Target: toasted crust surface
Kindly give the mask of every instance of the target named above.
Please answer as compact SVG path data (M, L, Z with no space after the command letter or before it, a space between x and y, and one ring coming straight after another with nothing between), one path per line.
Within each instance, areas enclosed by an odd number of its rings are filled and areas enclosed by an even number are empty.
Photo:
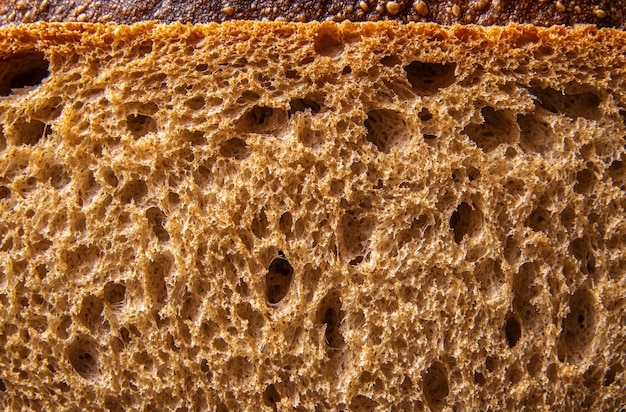
M235 20L282 20L298 22L331 20L368 21L388 20L430 22L449 25L458 24L505 25L509 23L530 24L541 26L562 25L592 24L602 27L626 28L625 0L577 0L573 1L507 0L465 0L369 1L339 0L314 1L308 0L251 1L245 0L217 1L148 1L138 2L123 0L102 1L82 0L40 0L29 2L10 0L0 5L0 24L41 21L78 21L132 23L151 20L170 22L208 23Z
M609 29L518 26L492 27L386 23L283 23L235 22L204 25L41 23L0 28L0 347L0 406L5 410L348 410L617 410L626 403L624 364L626 349L626 158L626 33Z

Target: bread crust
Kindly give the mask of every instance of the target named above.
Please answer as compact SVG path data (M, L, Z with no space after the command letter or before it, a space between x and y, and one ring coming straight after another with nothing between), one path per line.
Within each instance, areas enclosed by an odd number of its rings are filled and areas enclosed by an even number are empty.
M577 0L573 2L526 0L457 0L450 2L446 0L398 1L373 1L333 0L320 2L311 0L250 2L246 0L218 1L174 1L162 2L152 0L138 3L133 1L119 0L96 2L89 0L63 0L59 1L39 0L26 3L19 0L9 0L0 5L0 24L41 21L115 22L128 24L141 21L156 20L167 22L177 21L195 23L221 22L232 20L281 20L298 22L331 20L368 21L388 20L430 22L449 25L458 24L503 25L510 23L531 24L539 26L589 24L603 27L626 28L624 0L608 0L599 3L593 0Z

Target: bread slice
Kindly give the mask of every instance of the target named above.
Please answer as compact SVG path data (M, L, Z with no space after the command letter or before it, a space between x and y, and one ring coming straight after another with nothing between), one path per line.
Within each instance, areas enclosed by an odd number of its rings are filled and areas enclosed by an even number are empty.
M129 26L82 24L41 24L0 29L0 405L7 410L399 410L615 410L626 404L626 234L625 207L626 33L589 27L540 29L528 26L492 27L378 24L298 24L249 22L207 26L143 24Z

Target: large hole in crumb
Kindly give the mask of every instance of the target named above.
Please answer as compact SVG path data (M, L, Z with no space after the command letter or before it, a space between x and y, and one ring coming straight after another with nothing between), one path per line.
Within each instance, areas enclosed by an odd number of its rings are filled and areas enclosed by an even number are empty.
M596 330L596 317L595 300L590 290L581 288L574 293L569 302L569 306L570 312L563 321L562 330L559 336L558 349L558 354L559 360L574 363L581 361L586 351L594 339Z
M126 286L122 284L113 282L112 281L107 283L104 287L104 300L111 308L115 309L119 309L122 305L124 303L126 291Z
M288 115L286 111L282 109L273 108L265 106L254 106L254 107L245 112L243 116L237 121L237 128L240 130L251 133L266 134L272 134L281 131L287 123Z
M616 160L611 163L608 169L608 174L611 178L613 185L624 188L626 187L626 166L624 166L624 162L621 160Z
M455 63L427 63L415 61L404 67L408 80L416 94L423 95L430 95L436 93L440 88L444 88L449 86L455 82Z
M500 361L497 356L493 355L489 355L485 360L485 366L487 370L487 371L492 372L496 371L500 366Z
M553 113L560 113L572 118L583 117L590 119L598 119L601 115L600 107L601 99L597 94L592 92L572 93L567 92L563 93L551 88L534 88L530 91L537 97L536 104Z
M233 138L226 141L220 145L220 154L225 157L231 158L237 160L244 160L250 155L250 151L248 145L242 139L238 138Z
M317 101L305 98L299 98L291 100L290 105L290 109L288 112L289 117L296 113L300 112L304 112L308 111L312 113L318 113L321 109L321 105Z
M325 325L325 340L329 348L344 348L345 342L341 332L341 323L344 317L344 313L342 309L342 303L339 295L335 292L329 292L322 300L318 309L316 318L318 324Z
M519 134L518 129L510 113L506 111L499 111L487 106L480 111L484 122L480 124L471 124L465 127L463 131L477 146L487 153L492 151L501 144L511 144L517 141Z
M418 118L423 122L427 122L433 119L433 116L431 112L428 108L424 107L423 107L418 114Z
M514 348L521 337L521 327L519 322L514 315L510 315L507 319L505 325L505 333L507 341L509 348Z
M293 277L293 268L285 256L281 254L281 256L274 258L269 265L265 280L266 286L266 295L267 299L270 304L278 304L287 294L291 285Z
M279 227L280 231L288 237L290 237L292 233L293 222L293 218L291 213L287 211L283 213L280 217L279 222Z
M520 146L526 151L538 153L543 153L549 150L554 143L555 137L547 122L545 122L539 119L536 114L529 114L527 115L518 115L517 120L520 130Z
M170 236L168 232L165 228L166 217L163 211L157 207L152 207L146 210L146 216L154 234L160 242L164 242L169 240Z
M482 386L486 383L486 379L483 373L476 371L474 373L474 381L477 385Z
M0 200L7 199L11 196L11 192L9 188L5 186L0 186Z
M378 150L385 153L389 153L392 147L399 146L411 138L407 128L406 122L399 113L390 110L382 109L380 110L373 110L369 112L364 124L367 130L366 139L375 145Z
M148 190L147 184L142 180L135 180L127 183L119 192L119 196L120 200L124 203L130 203L132 200L136 203L140 202L147 194Z
M314 48L317 53L323 56L328 56L335 57L342 53L344 46L344 44L340 30L335 24L329 23L322 23L314 37Z
M621 364L617 363L609 367L606 372L604 378L604 383L603 381L604 386L609 386L616 382L616 377L624 371L624 367Z
M469 237L475 236L480 230L482 226L483 218L482 214L478 209L474 208L465 202L462 202L453 213L450 219L450 227L453 229L455 242L460 243L466 235Z
M277 402L281 402L280 401L281 398L279 393L274 384L269 384L271 385L268 385L263 394L263 398L265 406L276 407Z
M195 97L188 99L185 103L186 106L195 111L201 109L205 106L205 102L204 97L200 96L195 96Z
M127 126L132 135L137 139L142 137L149 133L156 131L157 126L155 120L151 117L146 115L140 114L132 114L127 117Z
M576 173L576 182L574 186L574 190L575 192L583 195L587 195L591 193L597 183L597 178L593 170L586 168Z
M390 68L401 64L401 61L397 56L393 55L387 55L389 56L385 56L380 59L380 63L385 66Z
M8 136L10 142L16 145L28 145L32 146L36 144L44 137L51 133L51 128L41 121L32 119L31 121L18 121L13 126L13 134Z
M543 231L541 232L547 233L550 227L551 218L551 214L548 210L541 206L537 206L529 216L526 220L525 225L529 227L536 232Z
M103 169L102 167L102 178L106 184L107 183L110 187L116 188L119 182L117 177L113 170L109 168L104 167Z
M74 339L74 340L69 346L66 353L67 358L74 369L79 375L86 379L95 380L99 374L98 357L98 350L94 341L87 336L81 335Z
M434 362L423 375L423 390L426 401L431 409L438 411L442 409L445 405L445 400L449 392L449 389L447 372L444 366L441 362Z
M18 53L3 59L0 62L0 96L7 96L17 89L38 86L49 74L49 63L45 58L44 54L40 52L24 52Z

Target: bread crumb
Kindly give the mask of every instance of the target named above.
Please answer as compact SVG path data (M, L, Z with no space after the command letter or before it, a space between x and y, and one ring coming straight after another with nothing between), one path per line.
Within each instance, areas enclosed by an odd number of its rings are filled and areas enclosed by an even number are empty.
M58 25L51 34L47 25L1 28L6 50L28 50L3 61L0 71L8 78L0 93L0 221L12 223L0 243L0 314L11 337L0 363L17 367L1 371L0 410L15 408L42 410L97 408L104 410L204 409L271 410L314 409L319 404L330 410L453 409L484 410L506 404L512 409L553 409L567 397L577 400L587 396L588 389L558 384L577 381L593 363L595 406L610 410L621 383L623 357L602 358L621 349L621 341L606 339L606 330L620 326L622 306L612 304L624 269L608 259L622 253L624 228L593 230L587 221L604 227L621 217L625 172L623 71L626 33L613 30L546 28L368 24L284 24L236 21L207 27L146 23L119 30L114 26ZM41 375L39 358L67 385L60 396L43 396L37 404L21 402L33 393L60 389ZM440 10L449 22L478 15L458 2L458 19L450 2ZM428 0L396 1L414 19ZM266 18L314 15L318 12L294 8ZM549 385L546 397L523 391L540 380ZM374 387L388 381L400 383L407 394ZM5 276L29 278L29 285L2 283ZM167 387L154 387L156 376L172 376ZM120 377L115 395L106 384ZM607 71L601 79L592 79L599 67ZM511 61L520 66L512 82ZM110 43L126 52L111 54ZM366 18L392 18L370 12ZM233 1L236 17L244 11ZM477 390L458 390L466 383ZM471 345L486 346L478 354Z
M362 0L359 4L359 8L364 11L367 12L369 9L369 7L367 3L363 1Z
M391 1L386 4L386 6L387 12L392 15L396 15L397 14L401 11L401 7L398 3L394 1Z
M452 13L456 18L460 17L461 13L461 9L459 5L457 4L455 4L452 8Z
M413 4L415 11L423 17L427 16L429 14L429 10L428 5L423 1L421 0Z

